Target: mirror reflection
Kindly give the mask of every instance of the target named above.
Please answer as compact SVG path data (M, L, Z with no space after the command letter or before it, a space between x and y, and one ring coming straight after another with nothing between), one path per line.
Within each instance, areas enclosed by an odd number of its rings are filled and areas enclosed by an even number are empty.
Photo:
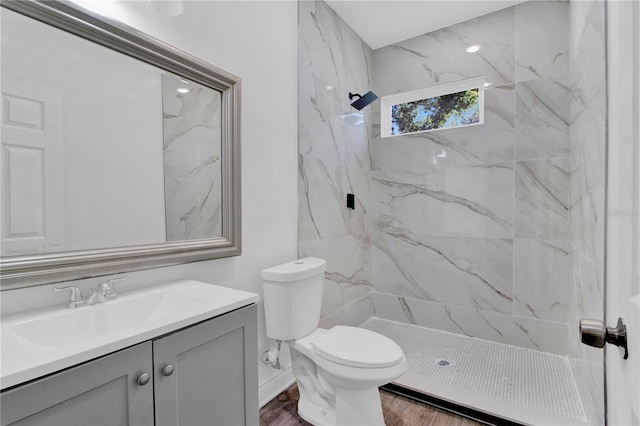
M109 248L218 237L222 235L221 138L221 93L215 90L6 9L1 10L2 145L0 162L2 181L2 256Z
M221 93L185 79L165 73L162 77L163 111L163 138L166 228L166 241L174 241L208 238L221 234Z

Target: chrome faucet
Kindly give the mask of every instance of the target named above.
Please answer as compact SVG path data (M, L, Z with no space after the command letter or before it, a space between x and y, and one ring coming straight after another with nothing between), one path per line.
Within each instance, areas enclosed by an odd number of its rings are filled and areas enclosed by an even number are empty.
M126 280L128 276L124 276L124 277L116 279L111 279L106 282L99 284L97 288L93 290L93 291L87 302L88 306L94 303L96 298L99 304L108 301L114 300L118 298L118 294L115 287L115 282L120 281Z
M67 307L71 309L81 306L88 305L114 300L118 298L118 294L115 287L115 282L125 280L129 277L125 276L117 279L111 279L98 285L96 289L93 290L91 295L87 299L83 299L82 293L78 287L73 286L54 288L54 291L58 291L71 290L70 300L67 303Z
M67 290L70 290L71 292L69 301L67 303L67 308L73 309L85 303L81 292L79 288L75 286L69 286L67 287L53 288L55 292Z

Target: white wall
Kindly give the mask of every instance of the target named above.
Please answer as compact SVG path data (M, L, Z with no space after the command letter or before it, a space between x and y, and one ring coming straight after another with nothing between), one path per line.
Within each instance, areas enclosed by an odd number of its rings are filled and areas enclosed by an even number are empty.
M195 263L127 274L130 278L119 286L121 291L140 286L182 278L189 278L245 290L261 293L260 272L263 268L294 259L297 254L297 5L294 1L235 1L185 2L185 12L177 17L162 16L148 7L148 2L92 2L95 7L112 7L111 14L127 24L238 76L242 79L242 200L243 254L239 257ZM50 286L2 293L3 314L26 304L64 303L64 295L52 294ZM260 382L261 386L280 373L275 370L260 365ZM259 311L259 349L267 345L261 305ZM87 290L103 279L80 280L79 285Z

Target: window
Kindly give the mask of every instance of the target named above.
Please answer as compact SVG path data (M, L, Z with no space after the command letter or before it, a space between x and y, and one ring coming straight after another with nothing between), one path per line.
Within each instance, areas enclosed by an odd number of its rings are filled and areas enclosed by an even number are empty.
M484 119L484 77L479 77L466 80L388 96L381 98L381 137L388 137L473 125L482 124Z

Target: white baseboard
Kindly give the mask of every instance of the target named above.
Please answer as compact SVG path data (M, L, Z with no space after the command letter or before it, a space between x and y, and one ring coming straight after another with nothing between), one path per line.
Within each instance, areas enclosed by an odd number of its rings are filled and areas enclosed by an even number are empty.
M259 407L261 408L294 383L295 381L291 368L289 367L277 375L272 377L264 383L259 386Z

